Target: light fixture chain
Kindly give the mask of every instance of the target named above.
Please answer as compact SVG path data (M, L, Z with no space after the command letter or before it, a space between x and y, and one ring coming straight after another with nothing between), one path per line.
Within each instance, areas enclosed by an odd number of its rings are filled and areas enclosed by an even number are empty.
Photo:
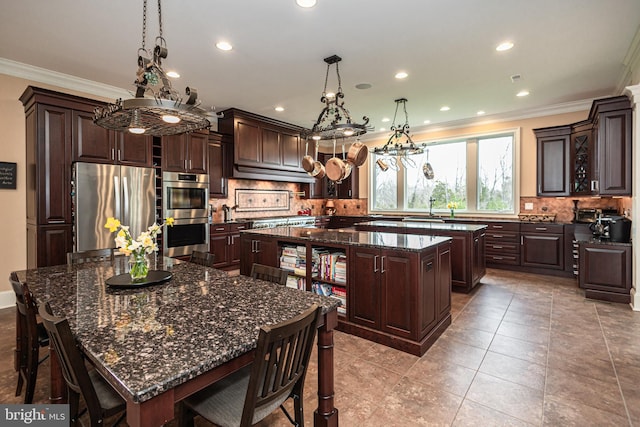
M158 6L159 24L159 36L161 40L163 37L162 19L161 4L161 0L158 0Z
M395 129L397 113L399 104L399 102L396 102L396 106L394 114L394 117L392 123L392 125Z
M328 64L327 67L325 79L324 88L322 95L324 102L324 99L326 95L326 91L328 82L328 78L329 74L330 64Z
M342 93L341 81L341 77L339 71L339 62L336 62L336 69L338 81L338 93Z
M143 16L142 37L142 50L146 52L146 27L147 7L147 0L143 0Z

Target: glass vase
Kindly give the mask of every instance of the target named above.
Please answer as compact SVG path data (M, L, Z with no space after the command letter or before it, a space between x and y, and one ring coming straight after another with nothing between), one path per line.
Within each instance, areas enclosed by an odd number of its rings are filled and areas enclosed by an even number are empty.
M140 253L135 252L131 254L129 259L130 269L129 273L133 282L138 282L143 281L147 277L149 269L149 261L147 256L144 251Z
M451 209L450 212L450 218L454 218L454 209Z

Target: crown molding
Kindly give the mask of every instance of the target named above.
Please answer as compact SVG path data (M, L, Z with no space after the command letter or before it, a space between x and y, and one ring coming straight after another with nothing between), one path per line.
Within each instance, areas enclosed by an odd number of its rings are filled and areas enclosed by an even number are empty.
M617 91L616 93L623 93L626 86L632 83L633 75L633 69L640 73L640 26L639 26L627 52L623 61L623 71L622 71L616 87Z
M484 116L481 118L475 117L453 121L436 123L425 125L412 126L411 129L412 134L425 133L469 127L470 126L478 126L510 121L519 120L570 113L581 111L588 111L591 107L593 99L582 100L562 103L549 106L532 108ZM381 135L388 134L388 131L368 133L360 137L360 141L370 141L379 139Z
M625 95L630 96L631 100L635 103L640 103L640 84L639 84L631 86L627 86L624 93Z
M131 93L127 90L74 76L6 59L7 58L0 58L0 73L36 82L47 84L66 89L82 92L91 95L112 99L132 97Z

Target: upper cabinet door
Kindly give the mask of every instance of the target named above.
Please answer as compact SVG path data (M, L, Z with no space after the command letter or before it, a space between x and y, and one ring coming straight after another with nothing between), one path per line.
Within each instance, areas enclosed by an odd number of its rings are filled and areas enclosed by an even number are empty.
M600 113L597 125L598 175L599 195L631 195L631 109Z
M129 132L116 132L115 136L116 140L116 159L119 164L132 166L151 167L153 163L152 158L152 151L153 137L146 135L136 135Z
M259 165L262 159L261 140L260 128L258 123L241 119L235 121L234 148L234 159L236 164L254 166Z
M566 196L570 194L569 156L570 154L570 126L564 126L557 129L550 129L550 128L534 130L537 138L537 196Z
M177 134L179 135L162 136L162 171L184 172L186 169L186 134Z
M265 127L261 128L262 167L275 168L280 168L282 165L281 161L282 155L282 151L280 133L276 130Z
M113 163L116 158L114 142L114 133L93 123L93 113L74 110L72 114L73 128L73 160L77 161L97 163Z
M301 142L299 134L287 133L283 132L280 134L282 150L282 164L283 168L297 170L302 170L301 165L302 156L306 155L302 152L301 146Z
M187 171L191 173L199 173L204 174L208 173L208 133L195 132L193 133L187 134L188 147L187 148Z

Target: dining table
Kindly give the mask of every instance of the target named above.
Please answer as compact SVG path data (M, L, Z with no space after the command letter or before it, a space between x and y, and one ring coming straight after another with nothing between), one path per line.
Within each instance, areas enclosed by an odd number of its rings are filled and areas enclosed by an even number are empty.
M151 264L152 277L162 277L155 283L134 283L121 279L128 274L128 257L118 256L113 260L36 268L16 272L20 282L26 283L39 304L48 301L55 316L66 317L80 349L98 371L126 401L128 426L160 426L175 418L176 403L251 363L261 326L275 324L292 318L315 303L321 306L323 314L318 326L317 345L318 403L313 417L315 426L338 426L338 410L334 405L333 331L337 324L337 308L340 304L339 300L241 275L233 276L221 270L162 256L153 257ZM66 388L58 360L51 350L50 403L66 403Z

